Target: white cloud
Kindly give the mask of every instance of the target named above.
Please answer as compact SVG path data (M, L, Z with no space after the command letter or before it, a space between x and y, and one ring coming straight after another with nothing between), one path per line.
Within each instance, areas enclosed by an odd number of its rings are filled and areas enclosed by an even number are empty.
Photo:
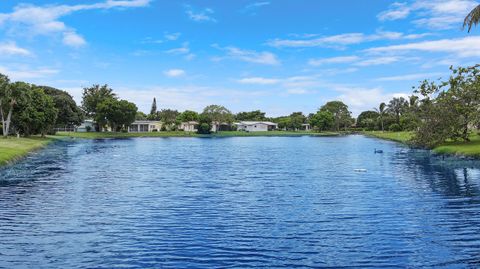
M265 85L271 85L276 84L280 82L281 81L277 79L258 77L250 77L246 78L243 78L239 80L237 80L238 83L242 84L246 84Z
M340 93L336 98L336 99L341 101L348 105L350 110L354 116L358 116L362 111L371 110L375 107L382 102L387 102L394 97L398 97L400 96L405 97L409 95L406 93L385 93L382 88L367 88L357 87L346 85L330 85L331 88Z
M316 59L310 59L309 61L309 65L316 66L318 66L326 64L334 64L347 63L351 63L359 60L360 58L357 56L341 56L339 57L324 58Z
M190 53L189 43L188 42L184 42L181 47L177 48L170 49L165 51L165 53L172 54L178 54L176 55L182 54L186 54Z
M243 13L247 13L251 15L256 15L257 10L265 6L267 6L271 4L271 3L267 1L263 1L261 2L254 2L245 6L242 10L239 10Z
M75 12L87 10L100 9L143 7L148 5L151 0L108 0L104 2L90 4L64 5L37 6L29 4L20 4L14 7L13 13L0 13L0 25L6 25L12 34L44 35L61 34L65 44L77 47L86 44L85 40L76 33L75 29L67 26L59 19Z
M175 33L166 33L164 37L166 37L164 38L170 41L174 41L178 39L181 35L181 33L177 33L179 32Z
M40 78L49 77L58 73L59 73L59 70L50 68L46 68L30 69L26 68L18 69L11 69L6 67L0 66L0 73L4 74L10 77L14 81Z
M222 48L217 45L213 45L213 47L217 48L226 52L226 56L222 57L217 57L216 60L221 60L224 58L236 59L241 61L253 63L267 65L279 65L280 61L275 54L266 51L260 52L252 50L246 50L235 47L228 47Z
M287 94L296 95L301 95L311 93L305 89L299 88L295 88L293 89L289 89L287 90Z
M85 45L86 45L86 43L85 39L81 36L74 32L65 32L64 35L63 39L63 43L68 46L75 47L81 47Z
M355 64L355 65L360 66L365 66L384 65L394 63L399 61L400 59L399 57L393 56L386 56L384 57L380 57L372 58L360 61L356 63Z
M480 36L469 36L464 38L454 39L444 39L432 41L428 41L404 44L372 48L365 51L375 53L381 52L383 53L402 52L415 51L443 53L451 53L458 57L480 57L480 50L478 49L480 46Z
M393 3L388 10L381 13L377 16L379 20L384 21L404 19L413 14L420 19L416 19L412 22L420 27L425 27L433 29L449 29L455 27L460 27L464 17L468 14L469 11L479 4L473 0L415 0L409 4L405 3Z
M0 43L0 55L11 55L28 56L32 54L29 50L22 48L17 46L15 42L8 42L4 43Z
M413 74L409 74L395 76L383 77L381 77L374 80L378 81L403 81L422 80L428 78L430 78L440 76L443 74L441 73L417 73Z
M213 17L212 16L214 13L213 9L209 8L207 8L200 10L194 10L193 6L187 5L185 6L186 10L186 13L191 20L198 22L217 22L217 20Z
M185 75L187 73L184 70L180 69L169 69L171 70L164 71L164 74L169 77L180 77Z
M382 12L377 16L379 20L383 21L394 20L403 19L409 16L411 11L411 9L406 3L402 3L396 2L392 4L388 10Z
M344 48L345 46L380 40L405 40L418 39L430 35L429 33L413 34L406 34L398 32L384 31L378 31L377 33L369 35L362 33L349 33L330 36L318 37L314 35L308 35L314 38L300 39L276 39L268 41L267 44L273 47L281 48L282 47L323 47Z

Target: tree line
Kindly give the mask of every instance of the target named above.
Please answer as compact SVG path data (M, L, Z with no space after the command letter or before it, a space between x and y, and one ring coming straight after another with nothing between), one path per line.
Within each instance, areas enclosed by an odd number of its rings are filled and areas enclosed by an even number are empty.
M415 88L412 95L407 99L401 97L392 99L388 104L381 103L376 110L362 112L357 119L357 126L369 130L409 131L413 132L412 143L420 147L432 148L449 140L456 141L468 141L472 131L478 129L480 122L480 64L469 67L450 68L451 73L448 79L434 81L424 80Z

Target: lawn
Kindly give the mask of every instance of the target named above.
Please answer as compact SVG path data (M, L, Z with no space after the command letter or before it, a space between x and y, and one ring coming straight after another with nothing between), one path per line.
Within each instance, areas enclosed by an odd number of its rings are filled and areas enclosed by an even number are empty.
M32 151L41 148L45 146L53 140L46 138L33 137L31 138L18 138L10 137L8 138L0 138L0 166L4 165L12 161L17 160L23 157Z
M477 134L473 134L469 137L471 141L467 142L459 141L455 142L453 141L449 141L433 149L434 152L442 154L463 155L465 156L480 157L480 136ZM372 132L364 132L365 135L379 138L408 144L409 140L412 138L413 134L412 132L385 132L376 131Z
M413 134L412 132L391 132L371 131L367 131L369 132L364 132L365 135L370 136L371 136L383 139L390 140L403 143L408 143L408 141L412 138Z

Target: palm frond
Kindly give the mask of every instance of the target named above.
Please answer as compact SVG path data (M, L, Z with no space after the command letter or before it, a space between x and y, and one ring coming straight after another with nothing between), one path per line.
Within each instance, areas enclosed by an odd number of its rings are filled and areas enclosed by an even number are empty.
M480 21L480 5L479 5L473 9L465 18L464 20L463 29L465 29L465 27L468 27L468 32L470 32L472 27L478 25Z

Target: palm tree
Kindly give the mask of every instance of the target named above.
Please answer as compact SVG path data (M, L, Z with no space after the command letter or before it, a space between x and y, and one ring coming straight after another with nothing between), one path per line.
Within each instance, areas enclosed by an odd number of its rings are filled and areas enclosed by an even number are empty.
M381 122L382 133L383 131L384 133L384 126L383 115L385 114L386 110L386 106L387 106L386 104L382 102L379 106L379 108L374 108L377 113L379 114L379 118Z
M464 21L463 28L468 27L468 31L469 33L472 27L473 26L479 24L480 20L480 5L479 5L473 9L465 18Z

